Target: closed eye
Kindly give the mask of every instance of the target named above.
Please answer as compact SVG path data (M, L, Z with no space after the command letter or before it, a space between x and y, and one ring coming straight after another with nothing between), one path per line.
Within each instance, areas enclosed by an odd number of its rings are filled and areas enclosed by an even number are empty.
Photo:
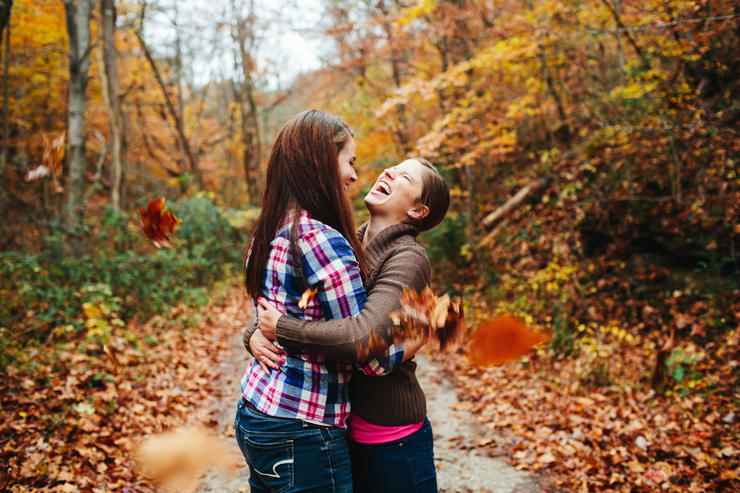
M406 174L404 174L403 177L407 179L410 183L412 180L412 179L410 175Z

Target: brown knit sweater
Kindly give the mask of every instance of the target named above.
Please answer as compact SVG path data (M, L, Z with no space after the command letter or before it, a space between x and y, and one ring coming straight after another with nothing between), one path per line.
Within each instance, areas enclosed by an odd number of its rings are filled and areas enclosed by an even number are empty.
M430 282L430 266L425 250L414 240L419 231L412 225L401 224L392 226L380 232L364 250L370 271L366 284L368 298L360 314L354 317L318 322L310 322L282 315L278 321L276 332L278 342L285 347L299 349L340 361L357 361L358 357L355 341L367 342L372 329L391 344L393 324L387 314L401 307L399 300L405 288L420 291ZM383 426L401 426L420 422L426 417L426 403L424 394L415 375L416 363L411 358L397 367L391 374L381 377L369 377L356 370L350 381L350 400L353 412L368 422ZM244 345L249 349L248 341L258 324L251 324L244 333ZM363 239L367 224L358 229L358 236Z

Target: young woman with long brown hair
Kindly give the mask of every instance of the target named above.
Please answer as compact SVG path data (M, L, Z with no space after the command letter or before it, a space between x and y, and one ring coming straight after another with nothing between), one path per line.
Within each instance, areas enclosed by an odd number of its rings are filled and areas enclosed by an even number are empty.
M267 165L266 183L261 213L255 225L247 255L245 286L249 297L267 299L283 313L305 320L327 320L357 315L367 298L362 282L366 261L354 230L351 207L343 191L357 178L352 167L355 160L355 144L350 130L344 123L320 111L311 110L298 114L285 124L277 137ZM256 360L251 362L242 379L242 396L235 419L236 438L250 468L250 492L314 491L327 492L352 492L350 464L345 436L349 408L347 383L351 375L352 363L334 361L304 351L286 350L280 372L264 368ZM368 374L379 374L399 363L402 353L395 352L385 360L373 362L363 367ZM298 305L303 293L308 288L316 290L315 298L302 308Z
M383 171L364 201L370 213L370 221L358 230L370 271L365 284L369 292L367 301L358 316L323 322L302 321L282 314L263 299L259 306L259 331L255 323L245 331L245 344L264 367L282 369L283 355L267 338L276 339L282 347L298 348L338 360L358 360L356 341L366 342L372 331L388 341L392 341L392 322L388 314L400 307L399 299L405 289L422 290L430 281L430 265L424 249L415 240L417 233L433 228L445 217L450 201L449 189L445 181L430 163L417 157ZM381 378L369 378L355 371L349 386L352 409L348 437L355 493L370 492L437 492L431 425L426 417L426 400L415 374L416 363L410 359L419 347L418 340L404 343L404 362L390 374Z

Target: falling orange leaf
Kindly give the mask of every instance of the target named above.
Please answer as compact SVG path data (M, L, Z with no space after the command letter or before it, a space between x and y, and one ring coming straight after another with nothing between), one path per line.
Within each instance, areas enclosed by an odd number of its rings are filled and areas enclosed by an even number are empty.
M64 130L61 135L55 139L51 139L47 136L44 136L44 150L42 160L42 164L33 170L29 171L25 179L28 181L36 180L48 176L52 177L54 193L63 191L57 180L62 171L62 161L65 149L65 139L66 133Z
M140 207L141 222L142 230L147 237L153 241L154 245L158 248L165 246L174 249L168 237L173 231L176 226L181 223L181 220L175 218L171 211L163 213L165 198L158 198L149 201L147 211Z
M510 315L502 315L487 321L474 333L470 345L469 356L472 362L478 366L501 365L522 356L538 343L544 342L549 338L544 334L535 332L520 320Z
M308 304L312 301L317 293L318 287L313 289L309 289L304 292L298 304L299 308L303 309L307 308Z

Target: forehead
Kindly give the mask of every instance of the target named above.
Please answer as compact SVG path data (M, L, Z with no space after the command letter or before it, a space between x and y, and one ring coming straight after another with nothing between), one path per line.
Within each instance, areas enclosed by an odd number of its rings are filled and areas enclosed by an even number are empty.
M397 165L395 168L406 173L408 173L418 180L421 180L426 167L418 161L414 159L409 159Z
M354 139L351 135L343 147L341 152L339 153L342 154L347 154L354 155L356 151L356 144Z

